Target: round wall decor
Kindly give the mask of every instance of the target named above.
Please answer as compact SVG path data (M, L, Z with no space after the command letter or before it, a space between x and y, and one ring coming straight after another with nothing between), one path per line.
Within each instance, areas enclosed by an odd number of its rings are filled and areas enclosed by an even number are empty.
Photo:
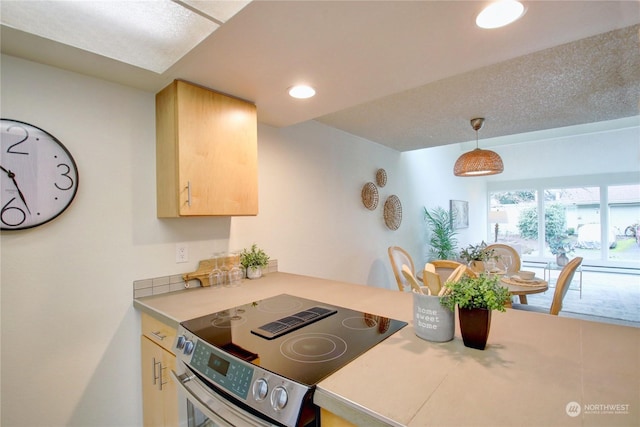
M379 169L376 173L376 180L377 184L379 187L383 187L386 185L387 181L387 174L385 170L383 169Z
M362 197L362 201L365 207L370 210L375 210L378 205L379 199L378 191L374 183L369 182L364 185L361 195Z
M397 230L401 224L402 218L402 206L399 198L395 195L391 195L386 199L384 206L384 220L387 227L392 230Z

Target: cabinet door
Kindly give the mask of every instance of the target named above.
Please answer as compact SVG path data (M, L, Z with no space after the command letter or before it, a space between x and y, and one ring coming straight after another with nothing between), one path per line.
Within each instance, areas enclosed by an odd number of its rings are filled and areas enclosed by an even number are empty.
M181 81L175 81L156 96L157 119L157 135L158 217L165 216L256 215L258 210L257 139L256 108L254 104Z
M142 370L143 414L144 427L178 426L178 398L176 386L170 377L170 371L175 369L175 356L165 350L143 335L141 339Z

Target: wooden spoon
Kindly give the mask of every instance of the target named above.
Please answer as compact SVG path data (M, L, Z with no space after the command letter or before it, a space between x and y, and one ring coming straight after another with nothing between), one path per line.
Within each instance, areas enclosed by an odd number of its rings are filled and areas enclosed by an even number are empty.
M410 285L413 290L419 294L424 294L412 272L406 264L402 264L402 273L407 281Z
M440 277L437 273L429 271L425 269L423 272L423 283L427 286L429 290L431 295L438 295L442 286Z

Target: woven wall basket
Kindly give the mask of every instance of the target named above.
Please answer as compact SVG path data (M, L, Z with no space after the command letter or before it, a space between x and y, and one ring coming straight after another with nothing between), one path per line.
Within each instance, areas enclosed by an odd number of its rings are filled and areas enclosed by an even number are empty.
M384 206L384 220L387 227L392 230L397 230L401 224L402 218L402 206L399 198L395 195L391 195L386 199Z
M385 170L386 169L379 169L376 173L376 182L378 186L382 188L386 185L387 181L387 174Z
M365 207L370 210L375 210L378 205L379 200L379 196L377 188L374 183L369 182L364 185L361 195L362 197L362 201Z

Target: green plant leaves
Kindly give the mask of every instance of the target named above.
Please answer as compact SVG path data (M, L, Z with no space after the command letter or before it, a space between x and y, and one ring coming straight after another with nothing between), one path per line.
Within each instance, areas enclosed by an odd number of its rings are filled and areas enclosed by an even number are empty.
M436 207L430 211L424 207L424 216L430 229L429 252L430 259L455 259L457 254L457 240L454 236L457 234L453 228L454 214L440 207Z
M465 275L457 282L448 282L444 285L451 290L451 293L441 298L441 304L453 311L456 305L463 308L482 308L501 311L506 311L505 304L510 297L508 289L500 285L499 281L499 277L482 274L475 279Z
M244 248L240 255L240 261L244 268L252 267L266 267L268 264L270 258L263 250L258 248L256 244L253 244L250 251Z

